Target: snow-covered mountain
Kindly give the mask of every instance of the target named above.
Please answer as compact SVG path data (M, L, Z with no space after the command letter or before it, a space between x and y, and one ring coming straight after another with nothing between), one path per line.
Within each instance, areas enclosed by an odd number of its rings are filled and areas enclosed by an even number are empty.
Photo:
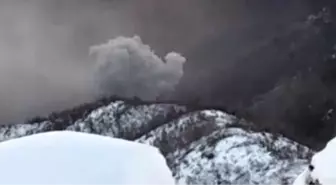
M313 152L308 148L286 138L269 133L258 131L253 124L246 122L219 110L211 110L193 109L187 106L160 103L152 104L141 103L140 101L119 101L110 101L101 107L88 104L83 107L52 115L48 118L40 118L28 123L3 126L0 129L1 142L7 140L37 133L55 130L67 130L90 133L131 140L152 145L158 147L164 155L175 178L179 184L290 184L307 166ZM87 113L90 106L93 110Z

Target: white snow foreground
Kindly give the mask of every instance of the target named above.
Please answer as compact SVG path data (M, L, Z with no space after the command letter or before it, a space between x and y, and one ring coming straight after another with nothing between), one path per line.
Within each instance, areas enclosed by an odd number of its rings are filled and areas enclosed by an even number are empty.
M327 144L324 149L319 152L318 152L313 156L310 164L296 179L293 184L296 185L321 185L336 184L336 136L334 139L330 140Z
M1 176L0 180L0 184L142 184L160 184L168 185L175 184L172 174L166 163L165 159L160 153L158 149L154 147L129 141L91 134L68 131L53 131L14 139L0 143L0 162L1 166L0 171Z

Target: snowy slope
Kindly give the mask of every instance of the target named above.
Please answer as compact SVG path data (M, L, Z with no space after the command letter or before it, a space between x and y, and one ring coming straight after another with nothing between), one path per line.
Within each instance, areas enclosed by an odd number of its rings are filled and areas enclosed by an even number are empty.
M139 105L126 103L122 101L116 101L105 106L102 106L94 110L86 116L76 119L67 118L71 115L72 110L65 113L52 120L47 120L39 122L34 122L27 124L18 124L0 127L0 141L41 132L50 131L55 130L53 129L58 123L58 121L63 122L63 120L72 120L62 123L63 130L72 130L116 137L131 139L137 138L138 135L142 135L152 129L160 125L164 124L166 119L171 119L184 113L185 108L181 106L166 104Z
M170 104L134 104L124 101L116 101L94 110L89 114L78 119L63 125L64 130L69 130L123 138L153 145L159 148L166 158L175 178L179 184L266 184L291 184L295 178L308 164L312 151L305 147L285 138L267 133L262 133L254 130L252 125L223 112L216 110L192 110L187 107ZM0 130L1 141L35 133L43 132L52 130L56 122L46 120L42 122L9 126L3 126ZM65 119L61 117L53 120Z
M32 135L7 141L0 143L0 163L2 167L0 170L1 175L0 184L161 184L170 185L175 184L174 179L170 170L167 166L164 158L156 148L150 146L124 140L84 133L65 131L58 131Z
M180 183L193 184L287 184L292 182L293 180L306 165L311 151L307 148L294 142L280 136L276 136L266 133L251 132L242 126L243 123L237 123L234 117L218 111L214 111L207 110L187 115L174 122L165 125L151 132L139 139L139 141L149 143L162 148L165 153L176 178ZM191 131L199 134L192 136Z

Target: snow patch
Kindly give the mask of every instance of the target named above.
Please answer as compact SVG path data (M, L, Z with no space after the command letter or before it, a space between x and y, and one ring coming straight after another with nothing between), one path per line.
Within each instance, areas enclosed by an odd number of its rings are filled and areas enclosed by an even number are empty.
M0 162L1 166L0 171L1 175L0 184L144 184L161 184L168 185L175 184L172 174L167 166L164 158L156 148L146 145L124 140L90 134L67 131L53 131L14 139L0 143Z

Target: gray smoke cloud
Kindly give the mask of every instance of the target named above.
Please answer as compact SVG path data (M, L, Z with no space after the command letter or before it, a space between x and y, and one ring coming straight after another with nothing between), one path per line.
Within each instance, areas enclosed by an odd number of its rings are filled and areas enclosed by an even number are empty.
M166 55L164 61L153 52L149 46L144 44L139 36L135 36L131 38L119 37L103 44L91 47L90 53L96 57L94 74L95 78L94 84L96 85L95 91L97 89L98 96L111 95L111 94L123 97L137 97L146 100L154 100L165 93L172 92L183 75L183 64L187 61L184 57L175 52L171 52Z

